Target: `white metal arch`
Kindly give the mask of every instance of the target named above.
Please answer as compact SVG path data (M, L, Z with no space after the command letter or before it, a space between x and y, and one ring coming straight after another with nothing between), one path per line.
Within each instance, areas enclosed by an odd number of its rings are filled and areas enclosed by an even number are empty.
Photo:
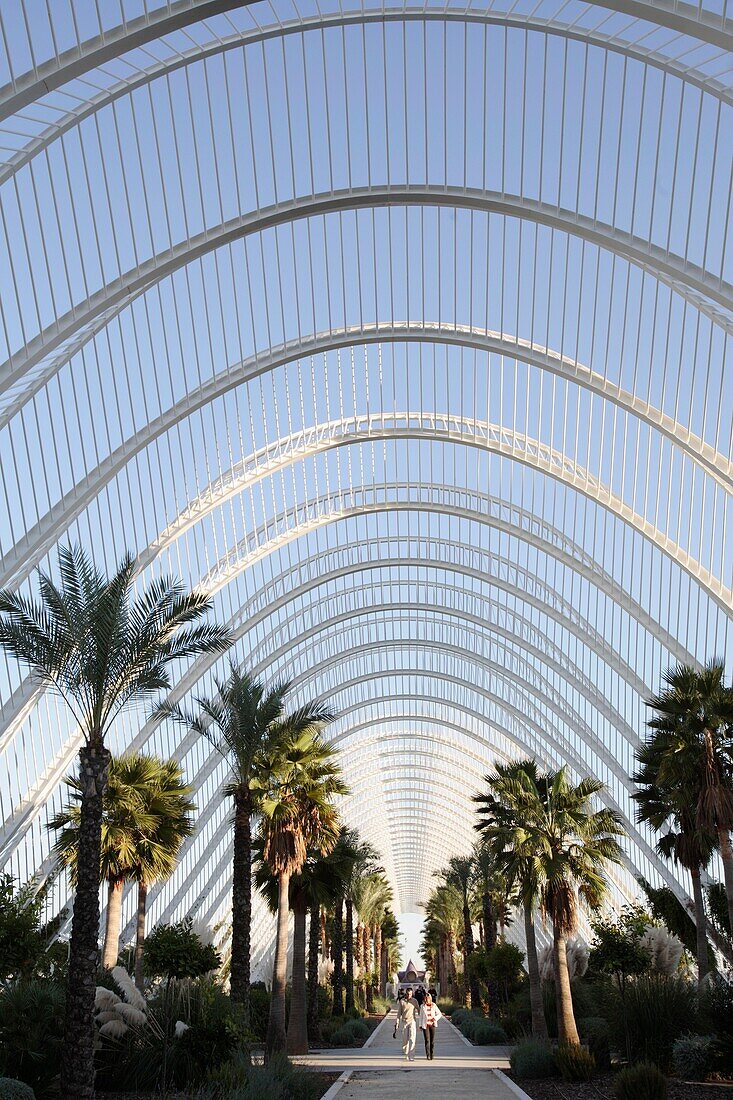
M733 321L726 311L733 309L733 288L722 279L655 245L573 211L525 197L446 185L399 184L351 188L290 199L236 217L216 227L212 227L127 271L47 326L0 366L0 395L66 341L71 341L59 361L63 362L96 332L95 321L102 327L126 304L171 273L214 250L238 239L299 220L316 218L330 213L389 206L444 207L490 212L541 224L580 238L624 259L667 285L726 332L733 332ZM72 342L81 331L80 343Z

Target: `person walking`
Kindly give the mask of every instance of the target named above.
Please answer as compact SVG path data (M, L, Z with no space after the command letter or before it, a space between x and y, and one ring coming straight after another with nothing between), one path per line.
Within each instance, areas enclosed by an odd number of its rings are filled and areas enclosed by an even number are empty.
M434 1056L435 1034L438 1021L442 1018L442 1014L436 1003L434 1003L431 995L427 994L424 1002L420 1009L419 1018L419 1027L423 1032L426 1056L426 1060L433 1060Z
M415 1060L415 1053L417 1022L417 1006L413 998L411 989L407 989L398 1011L398 1023L402 1030L402 1043L404 1057L411 1062Z

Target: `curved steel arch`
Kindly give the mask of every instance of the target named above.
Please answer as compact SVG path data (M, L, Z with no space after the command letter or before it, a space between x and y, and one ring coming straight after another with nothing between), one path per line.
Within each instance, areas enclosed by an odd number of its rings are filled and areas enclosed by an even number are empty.
M391 206L445 207L490 212L541 224L587 241L628 261L668 286L727 332L733 332L733 318L710 306L706 297L723 310L733 310L733 287L722 279L643 239L574 212L536 200L489 191L443 185L389 184L357 187L290 199L247 213L207 229L153 257L115 279L59 317L0 365L0 395L80 329L83 343L93 336L95 320L101 320L102 328L120 308L176 270L230 242L283 225L336 212ZM77 348L72 348L60 360L64 363Z
M406 413L390 414L386 419L397 423L390 429L386 424L379 430L367 429L362 438L358 435L334 441L333 446L344 446L387 439L428 439L481 449L521 463L553 478L594 501L647 539L699 584L709 597L729 614L733 606L733 592L667 535L639 514L584 468L564 454L543 443L499 425L447 414L422 414L418 428L410 426L419 416ZM59 538L81 506L73 489L59 504L0 561L0 586L7 587L19 584ZM202 586L212 594L227 582L232 560L236 571L243 546L241 541L228 554L202 581ZM257 551L247 549L252 543L252 535L243 540L245 552L255 561ZM278 520L273 519L255 534L274 526ZM306 515L308 503L293 507ZM351 492L368 492L368 487L360 488ZM317 444L313 453L323 448Z
M287 36L332 28L380 23L441 22L496 26L552 36L589 45L615 53L673 76L728 105L733 105L733 89L715 78L638 43L617 38L590 27L582 30L554 19L537 18L532 11L525 14L469 9L390 8L350 10L325 12L216 38L156 61L152 65L81 102L8 159L0 168L0 186L56 140L110 104L159 79L187 66L251 45Z
M108 61L173 31L241 6L251 4L255 0L170 0L166 6L115 26L96 38L86 40L55 58L21 75L0 90L0 121L6 119L51 91L57 89ZM695 39L713 44L729 51L733 50L733 20L682 0L605 0L599 7L623 13L659 26L664 26Z
M296 339L230 366L181 399L118 447L105 461L117 469L119 460L126 452L127 460L184 418L235 388L291 363L328 352L378 344L422 343L471 349L522 362L572 382L605 399L661 433L728 491L733 491L733 461L689 430L687 426L633 393L622 388L577 359L514 335L461 324L405 320L348 326ZM0 410L0 429L11 420L30 398L57 373L58 363L54 360L44 372L34 373L31 385ZM289 448L297 435L304 436L308 428L290 437L265 445L241 463L243 471L257 464L258 455ZM83 489L93 471L79 484L85 500L89 493ZM166 544L167 531L161 537L161 546ZM192 501L189 507L195 509L197 501ZM202 496L212 493L212 485Z

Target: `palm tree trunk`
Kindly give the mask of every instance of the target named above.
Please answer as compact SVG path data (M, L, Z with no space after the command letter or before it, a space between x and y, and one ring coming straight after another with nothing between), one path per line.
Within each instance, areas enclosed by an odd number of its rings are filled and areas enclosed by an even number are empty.
M234 831L232 908L232 934L230 976L231 999L242 1006L242 1014L245 1025L249 1022L252 885L251 795L249 789L238 787L234 796L235 808Z
M146 918L146 911L148 884L142 879L138 879L138 897L136 927L135 956L134 966L135 974L135 983L138 989L142 992L144 988L144 971L143 967Z
M104 945L103 949L102 964L103 968L109 970L116 966L119 953L119 946L124 879L115 878L108 881L108 890Z
M332 975L333 991L333 1001L332 1016L344 1016L343 985L343 898L338 898L335 904L333 923L332 949L334 966Z
M103 805L111 756L100 738L79 750L80 770L81 810L79 830L77 865L77 885L74 899L66 998L65 1026L60 1085L60 1094L68 1100L90 1100L94 1093L94 1030L93 1019L98 953L99 913L99 886Z
M328 937L327 918L325 909L323 909L320 916L321 928L321 953L324 959L329 959L331 956L331 945Z
M708 958L707 931L707 920L705 911L703 891L701 881L700 867L692 867L690 871L692 883L696 931L696 954L698 969L698 986L702 987L709 969Z
M729 829L718 827L719 846L722 863L728 910L729 925L733 934L733 848Z
M386 989L388 978L388 951L386 942L383 937L381 945L380 962L380 995L386 998Z
M353 899L347 896L345 904L346 913L345 932L345 957L346 961L345 980L345 1011L348 1015L354 1011L354 938L353 915Z
M381 975L380 968L382 948L382 933L381 924L377 922L374 928L374 970L376 971L377 991L380 997L384 995L381 984Z
M293 954L290 1010L287 1032L287 1054L304 1054L308 1052L308 1041L306 995L306 976L305 972L306 956L306 928L307 906L305 897L299 894L294 903L294 921Z
M320 906L316 905L311 908L308 948L308 1006L307 1021L308 1037L311 1045L320 1043L321 1039L318 1006L318 979L320 924Z
M355 936L356 936L355 945L355 964L357 969L363 972L366 968L366 965L363 948L363 925L360 919L357 924Z
M488 891L482 894L482 903L485 947L488 951L496 945L496 925L494 917L491 895Z
M278 875L278 905L276 937L269 1019L265 1047L265 1061L268 1062L273 1055L284 1052L286 1047L285 1009L288 939L289 897L289 887L290 873L281 870Z
M455 940L455 934L451 928L448 933L448 960L447 979L451 984L451 999L456 1002L458 998L458 987L455 960L456 945Z
M523 907L524 915L531 1011L532 1033L535 1038L542 1039L548 1039L548 1034L544 1011L541 982L539 973L533 905L525 902Z
M481 1004L479 986L476 977L470 972L469 959L474 950L474 945L470 914L468 904L464 902L463 911L465 956L464 967L464 980L470 996L470 1006L473 1011L481 1011Z
M554 925L553 930L553 956L558 1026L558 1038L560 1044L579 1045L580 1042L575 1020L567 960L567 945L566 936L560 933Z

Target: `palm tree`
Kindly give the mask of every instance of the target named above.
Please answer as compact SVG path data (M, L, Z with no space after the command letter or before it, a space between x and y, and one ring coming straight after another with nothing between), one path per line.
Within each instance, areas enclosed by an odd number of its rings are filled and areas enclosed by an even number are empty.
M333 916L333 932L331 946L331 952L334 965L332 977L333 995L332 1016L344 1016L344 972L343 965L344 943L344 923L343 918L344 904L353 863L357 857L358 836L355 830L342 826L332 852L328 858L341 869L337 878L335 894L332 900Z
M697 792L696 826L706 833L717 834L724 876L729 918L733 928L733 850L730 833L733 828L733 688L724 685L725 666L721 659L713 659L702 670L682 664L664 674L665 689L646 704L657 713L647 724L660 734L660 778L664 783L667 773L679 776L682 768Z
M109 969L116 965L119 949L122 897L125 883L135 878L139 884L172 874L181 841L193 831L193 823L190 814L195 805L186 797L191 790L182 784L180 766L174 762L167 763L139 753L111 759L103 806L100 878L108 886L107 915L102 965ZM72 790L71 802L49 822L48 828L61 831L54 848L60 864L70 870L72 883L76 885L81 813L81 795L78 779L68 776L65 781Z
M381 986L381 922L393 897L392 890L382 870L374 870L359 877L352 891L352 897L363 927L363 965L365 973L366 991L366 1006L368 1011L373 1011L373 1001L371 936L374 942L374 965L379 973L377 980Z
M432 921L439 932L442 958L442 962L439 968L441 986L450 991L452 999L457 999L457 988L455 963L457 934L462 922L462 901L459 892L452 886L444 884L434 889L424 908L428 922Z
M295 736L285 736L275 741L268 754L268 764L264 772L265 784L260 794L261 825L263 840L263 856L278 881L278 912L270 1012L265 1050L266 1059L286 1049L285 1018L285 996L288 935L289 886L291 877L303 868L309 848L324 852L334 845L338 834L338 818L333 802L335 796L347 793L347 788L341 778L334 751L320 738L320 729L332 716L323 708L310 707L308 712L315 716L309 725Z
M112 578L106 579L80 547L60 548L58 560L59 583L40 571L38 602L8 590L0 591L0 645L27 668L40 684L57 692L69 707L84 742L79 754L80 817L76 885L69 956L65 1026L60 1092L71 1100L86 1100L94 1094L93 1012L99 919L99 876L104 796L111 759L104 738L117 716L129 704L145 700L170 687L168 667L173 661L225 649L231 641L227 630L200 621L211 609L210 599L202 593L189 593L172 579L158 579L137 597L133 591L135 559L127 553Z
M184 840L191 836L194 830L193 814L196 808L189 796L193 789L183 782L183 769L176 759L164 761L154 757L148 757L154 768L150 783L142 788L143 811L149 825L144 833L140 830L136 843L132 876L137 884L137 908L134 970L136 986L142 991L144 986L143 962L148 888L154 883L169 878L175 869Z
M548 788L552 781L552 775L539 775L536 760L526 759L503 765L497 764L494 772L486 776L487 792L474 796L480 821L475 826L483 835L484 845L497 868L506 877L508 890L518 887L523 908L532 1026L532 1034L539 1039L548 1039L548 1033L544 1010L536 942L535 913L539 898L539 887L534 860L530 857L521 862L513 845L520 833L525 814L524 805L525 798L546 800Z
M698 983L701 988L709 969L706 918L701 872L710 861L715 844L714 835L698 828L696 820L697 791L685 773L684 762L678 757L668 758L666 735L658 732L637 749L636 756L639 768L632 778L641 788L631 796L637 802L637 820L651 824L657 831L666 830L655 846L658 852L666 858L671 858L689 871L692 884L696 932L696 954L698 969ZM676 777L671 770L675 760L680 766Z
M260 795L267 783L268 752L276 739L286 735L294 737L329 720L331 715L319 705L306 705L288 716L284 712L290 683L286 681L267 689L263 681L256 679L232 662L226 681L215 680L216 696L195 698L195 713L188 713L175 706L164 704L156 710L159 716L171 718L209 741L229 764L232 778L224 790L234 801L232 924L230 983L232 1000L241 1004L244 1021L249 1020L252 887L252 817L259 809Z
M469 972L468 960L474 949L471 915L472 892L474 873L472 856L462 857L455 856L449 860L448 866L440 874L446 884L454 887L461 897L463 929L464 980L468 983L471 1009L478 1012L481 1008L480 993L477 978Z
M577 928L578 897L597 910L605 896L607 884L602 872L606 862L620 862L622 853L616 838L625 835L619 816L609 809L593 810L590 799L604 788L602 782L589 778L574 786L569 780L565 768L532 782L531 767L506 782L518 820L502 823L497 839L502 833L505 868L509 880L529 881L533 892L538 894L543 915L551 918L553 930L553 955L559 1043L578 1044L579 1039L574 1016L567 961L567 939Z
M344 883L345 917L345 1010L347 1014L353 1012L355 1005L354 994L354 899L362 879L373 872L378 854L371 844L359 839L358 834L354 833L353 854L350 871Z

